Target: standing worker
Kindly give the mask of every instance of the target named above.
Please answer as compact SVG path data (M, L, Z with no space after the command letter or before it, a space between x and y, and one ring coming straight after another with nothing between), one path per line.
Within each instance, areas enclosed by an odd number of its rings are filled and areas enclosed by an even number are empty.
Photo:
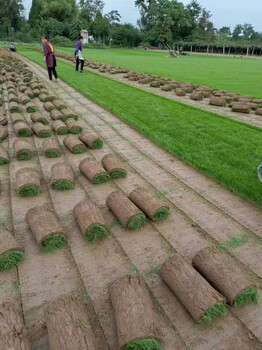
M79 65L80 63L80 73L83 73L84 61L84 59L82 55L83 43L83 36L80 36L78 42L76 43L75 50L76 67L76 71L78 71L79 69Z
M48 40L48 39L45 35L42 39L44 54L45 61L47 66L49 78L50 81L52 81L52 74L54 74L54 76L57 82L58 75L57 77L56 66L56 59L53 47Z

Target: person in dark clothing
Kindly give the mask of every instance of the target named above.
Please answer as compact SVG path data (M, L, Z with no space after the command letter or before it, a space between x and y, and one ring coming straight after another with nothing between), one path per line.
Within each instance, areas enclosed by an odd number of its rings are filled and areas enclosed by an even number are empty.
M48 38L46 37L42 37L42 41L43 45L44 56L46 64L48 70L49 80L52 81L52 74L54 74L54 76L57 82L58 76L56 70L56 59L53 47L48 40Z
M79 69L79 65L80 63L80 72L83 73L84 61L84 59L82 55L83 43L83 36L80 36L78 42L76 43L75 50L76 67L76 71L78 71Z

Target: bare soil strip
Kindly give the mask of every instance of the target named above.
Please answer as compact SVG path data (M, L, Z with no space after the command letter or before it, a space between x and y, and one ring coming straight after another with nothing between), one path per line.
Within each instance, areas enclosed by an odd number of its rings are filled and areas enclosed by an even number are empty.
M95 186L79 172L79 162L86 158L87 154L72 155L70 151L63 147L64 154L60 161L68 161L74 170L77 182L74 195L69 191L61 192L48 189L55 209L63 225L70 234L69 243L72 254L95 309L110 349L116 349L116 336L107 287L114 280L124 274L138 272L143 274L164 320L161 324L165 337L165 349L184 349L185 345L194 349L235 349L260 349L255 340L256 336L262 341L261 327L262 315L262 305L246 308L230 314L224 319L220 320L212 327L198 326L177 299L159 277L159 268L164 261L177 250L190 262L195 254L204 247L226 242L232 238L247 232L249 236L247 244L230 251L240 266L261 276L261 246L258 237L261 232L261 209L242 200L161 149L115 117L87 99L63 82L47 84L63 100L73 109L85 118L78 121L84 128L91 131L95 130L106 143L102 149L89 151L87 156L91 156L100 163L105 154L117 152L126 161L125 165L128 172L128 177ZM126 232L107 209L105 205L107 196L114 190L122 190L126 195L139 186L145 187L168 202L172 213L164 222L149 223L137 232ZM72 215L72 208L88 195L104 212L107 223L111 224L112 236L93 246L85 241ZM51 166L57 161L40 156L41 169L47 182L50 177ZM46 72L32 63L28 63L30 68L46 82ZM235 210L228 210L234 205L247 214L242 223ZM165 324L168 320L180 335L174 338L170 337L170 328ZM257 212L257 222L252 220L252 207ZM35 138L38 148L43 140ZM202 193L202 185L211 191ZM197 173L197 185L194 187L194 177ZM61 145L64 136L57 136ZM181 173L179 177L175 176L175 169ZM180 163L179 169L172 165ZM223 201L230 197L230 202ZM47 112L43 110L45 117Z

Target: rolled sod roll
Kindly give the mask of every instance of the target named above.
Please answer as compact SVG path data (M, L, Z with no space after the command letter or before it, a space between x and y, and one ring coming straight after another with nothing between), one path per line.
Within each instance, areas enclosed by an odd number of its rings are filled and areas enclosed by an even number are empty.
M57 300L49 304L45 313L45 319L47 328L50 350L64 350L75 349L97 350L94 336L92 332L92 328L89 321L85 304L80 299L73 297L65 297Z
M26 109L28 113L32 113L37 111L37 109L36 105L32 102L28 102L26 105Z
M7 138L8 134L8 130L6 126L2 125L0 125L0 142L1 142L5 139Z
M27 86L23 84L24 85L20 85L19 87L19 91L23 93L27 90Z
M223 316L227 314L227 308L225 302L225 298L216 291L198 272L179 255L176 255L167 260L163 265L160 271L160 275L163 280L175 294L196 322L200 322L211 323L215 318Z
M54 164L53 165L51 169L51 178L50 182L53 189L58 190L71 190L75 188L74 179L74 173L72 169L69 165L69 164L62 162Z
M23 197L32 196L38 195L40 192L40 187L41 183L40 174L36 169L32 168L28 167L30 168L23 168L16 172L16 190L19 195Z
M250 108L247 104L241 103L233 103L232 106L232 110L233 112L244 113L248 113L250 112Z
M85 236L88 241L99 241L109 235L108 229L107 228L102 214L98 206L90 200L83 200L74 207L73 212L83 235Z
M32 131L39 137L44 138L50 137L52 134L51 130L48 126L43 124L39 122L35 123L31 126Z
M21 113L22 111L22 110L18 103L14 102L10 102L9 105L9 109L10 113Z
M65 121L66 119L62 113L58 110L57 109L53 109L50 113L51 118L54 120L60 120Z
M122 178L127 176L127 172L123 165L122 161L112 154L106 154L102 159L102 164L103 166L110 175L112 179Z
M34 97L38 97L40 94L40 90L38 89L33 89L32 92L34 96Z
M2 145L0 143L0 166L3 165L8 164L10 161L9 155L8 153Z
M56 100L55 101L54 99L53 104L57 110L61 111L63 109L67 108L66 103L65 105L62 101Z
M31 160L33 156L33 152L31 143L25 140L21 139L17 139L14 143L13 145L15 154L17 160L21 161L26 160Z
M193 260L193 265L220 293L224 295L231 305L238 307L252 303L257 305L258 299L258 290L255 282L250 280L244 271L230 258L228 254L214 247L207 247L196 254Z
M10 102L14 102L19 103L19 99L17 95L14 93L10 93L8 96L8 101Z
M81 171L93 184L97 184L104 183L110 180L110 176L108 172L98 163L94 160L89 158L83 159L80 163L79 167Z
M47 102L48 99L48 95L46 94L42 91L39 92L41 92L39 96L37 97L41 100L39 101L46 102Z
M60 135L64 135L68 133L68 127L60 120L54 120L52 123L52 127L56 134Z
M126 229L131 230L137 230L146 224L147 219L143 212L132 203L122 192L118 191L113 191L108 197L106 203L108 207L115 215L120 222Z
M150 350L161 350L162 348L161 342L162 336L157 318L154 309L153 303L149 295L144 281L142 276L125 276L112 283L109 287L109 294L114 313L117 333L118 345L119 350L145 349Z
M210 98L209 104L211 105L223 107L226 106L226 102L225 98L221 97L216 97L214 96Z
M37 122L41 123L45 125L48 125L49 123L49 121L42 115L43 114L39 112L35 112L33 113L32 113L30 117L32 121L32 122L37 123Z
M154 197L154 195L150 193L147 189L141 187L132 191L130 195L129 194L129 199L140 209L153 221L157 221L165 219L169 214L170 210L169 206L164 203L160 200Z
M27 95L23 94L22 96L21 94L20 101L23 105L26 105L29 101L30 103L30 97Z
M57 99L57 96L56 95L48 94L48 95L45 102L52 102Z
M0 125L6 125L7 123L7 119L5 115L3 110L1 108L0 110Z
M186 92L182 89L180 88L176 88L175 90L175 94L178 96L186 96Z
M83 129L81 125L77 123L74 119L70 118L68 119L67 119L65 123L68 128L70 133L73 134L78 134L82 133Z
M26 214L25 219L29 227L37 242L41 248L45 252L52 252L62 248L67 244L67 237L62 227L55 214L48 209L44 206L37 206L30 209Z
M202 98L204 98L202 93L193 93L190 95L190 99L199 101L202 100L204 99Z
M33 91L30 89L28 89L24 91L24 94L28 95L30 99L33 99L34 97Z
M18 113L12 113L10 117L12 124L14 124L21 121L21 122L25 122L24 118L23 118L22 114Z
M16 266L23 260L24 256L24 249L18 243L15 239L11 232L1 227L0 228L0 271L2 271L10 269Z
M103 141L96 135L92 133L88 132L85 132L79 136L79 139L86 145L90 148L93 149L99 149L103 147Z
M54 138L50 138L45 140L44 140L42 144L42 147L46 157L49 158L56 158L61 156L62 154L61 148L60 147L56 139Z
M45 102L43 106L44 107L46 111L51 112L54 108L55 110L55 107L52 102Z
M29 127L25 122L18 122L14 124L14 128L15 134L19 137L30 137L32 134L32 132Z
M76 120L78 119L78 115L72 110L69 108L65 108L67 109L62 109L61 112L64 116L65 119L72 118Z
M8 303L6 302L0 305L0 350L30 350L31 348L26 332L26 329L23 322L23 318L20 311L19 313L15 304L10 302Z
M77 154L81 154L86 152L87 150L87 148L84 143L80 141L78 137L71 135L69 135L63 138L65 139L63 140L64 144L72 153Z
M262 116L262 108L257 108L255 114L258 115Z

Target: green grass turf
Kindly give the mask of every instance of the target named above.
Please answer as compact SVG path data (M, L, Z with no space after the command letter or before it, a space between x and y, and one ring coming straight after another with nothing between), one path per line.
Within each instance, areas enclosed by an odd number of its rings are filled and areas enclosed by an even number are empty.
M47 150L45 152L45 156L48 158L56 158L61 157L62 153L60 150L52 149Z
M104 183L110 181L110 179L111 179L109 174L103 173L105 174L100 174L93 177L92 182L94 184L99 184Z
M108 64L122 67L141 72L160 76L184 82L190 82L211 87L248 95L253 95L258 98L262 98L262 83L257 72L261 70L261 61L247 58L222 57L202 55L181 56L177 59L169 58L167 51L163 52L153 52L141 50L115 49L100 50L98 49L89 49L85 51L89 59ZM72 55L72 48L58 48L55 51Z
M41 130L40 132L39 130L38 136L42 138L52 137L51 136L52 134L50 130Z
M44 118L40 118L36 121L42 123L44 125L49 125L50 124L48 120Z
M128 220L126 227L129 230L138 230L144 226L146 224L147 220L144 214L136 214Z
M56 181L52 184L52 188L56 190L73 190L75 187L76 186L72 183L66 180L58 180Z
M86 152L87 150L86 146L82 145L77 146L73 147L73 153L76 154L82 154Z
M21 187L19 191L19 195L23 197L34 196L38 195L40 193L40 189L39 186L31 184L29 184Z
M162 350L163 348L161 344L158 340L152 339L148 338L150 339L141 339L133 341L127 344L124 348L124 350Z
M58 233L56 234L50 235L45 239L42 241L41 250L45 252L50 252L50 253L63 248L67 243L67 238L64 234Z
M22 113L22 109L19 107L12 107L14 108L10 108L10 113Z
M59 135L66 135L68 133L68 129L65 125L65 127L62 127L57 130L56 134Z
M10 269L18 265L24 258L25 253L23 251L17 250L12 250L10 251L9 251L0 255L0 271L2 271Z
M227 241L219 245L220 248L224 250L228 249L237 248L242 246L248 243L249 241L249 235L247 234L241 234L243 235L233 237Z
M33 155L32 151L22 150L18 152L17 152L16 156L17 160L22 161L27 160L31 160Z
M161 208L154 213L153 218L154 221L159 221L164 219L167 218L170 213L170 209L166 207L162 207L164 208Z
M124 169L114 169L111 173L110 175L112 179L125 178L127 175L127 171Z
M262 187L257 177L256 170L262 159L261 151L262 147L262 130L216 114L181 104L153 94L139 90L121 83L88 72L76 77L72 65L59 61L59 70L60 78L100 105L113 113L140 131L145 135L173 154L202 171L244 198L249 199L262 206ZM42 54L23 50L23 54L43 67Z
M29 106L31 107L27 107L27 111L28 113L32 113L37 111L37 107Z
M8 160L1 158L0 159L0 166L2 166L7 164L10 162Z
M93 149L101 149L103 146L103 141L99 139L96 139L92 144L90 148Z
M71 134L78 134L82 133L83 129L82 127L74 126L72 126L69 131L70 131Z
M225 303L221 302L214 305L207 311L201 316L201 321L204 323L210 324L217 318L227 315L228 311L227 307Z
M102 240L104 238L108 236L109 234L108 230L102 225L100 224L94 224L86 230L86 237L88 241L93 241L93 242Z
M30 129L24 128L26 129L20 129L18 132L18 136L21 137L30 137L32 135L32 131Z
M258 304L259 295L258 290L259 289L252 287L254 288L248 288L242 292L235 298L234 302L234 306L238 308L250 304Z

